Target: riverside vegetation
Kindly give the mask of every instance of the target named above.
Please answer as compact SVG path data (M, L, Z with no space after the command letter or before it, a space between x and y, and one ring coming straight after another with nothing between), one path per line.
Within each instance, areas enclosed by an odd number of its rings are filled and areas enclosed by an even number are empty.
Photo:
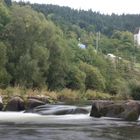
M67 7L62 7L50 5L44 5L25 3L21 2L17 3L12 3L11 0L1 0L0 3L0 89L1 87L0 93L4 99L16 94L24 97L28 96L45 95L49 97L53 101L59 100L62 101L70 100L74 101L81 100L108 99L127 99L131 98L136 99L140 99L140 48L135 46L134 47L133 34L132 32L135 28L140 26L139 15L101 15L100 13L96 13L92 11L74 10ZM106 55L109 53L116 55L115 59L110 58ZM80 48L78 44L84 44L87 48ZM97 41L97 34L100 30L100 36Z

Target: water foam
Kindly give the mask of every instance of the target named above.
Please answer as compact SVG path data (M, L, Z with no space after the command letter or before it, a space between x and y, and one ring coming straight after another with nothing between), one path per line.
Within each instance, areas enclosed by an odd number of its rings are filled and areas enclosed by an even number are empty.
M41 123L39 124L46 123L60 123L64 121L67 122L67 120L78 120L85 119L89 118L89 114L83 114L67 115L41 115L33 113L29 113L17 112L0 112L0 123L16 123L20 124L27 123Z

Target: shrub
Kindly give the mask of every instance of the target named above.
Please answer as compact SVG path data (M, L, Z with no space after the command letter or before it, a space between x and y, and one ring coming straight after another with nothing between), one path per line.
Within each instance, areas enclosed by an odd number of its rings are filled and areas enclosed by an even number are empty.
M50 100L55 101L59 98L58 97L57 93L53 91L43 90L42 90L40 94L44 96L47 96Z
M8 87L5 89L3 91L4 96L9 96L7 97L16 96L25 96L26 94L26 89L25 89L21 87L17 87L19 86L15 87Z
M105 88L105 80L101 73L100 72L98 68L92 66L85 63L81 63L80 65L80 69L84 72L85 72L86 76L85 83L86 89L100 90L104 90Z
M135 84L137 83L134 84L133 82L133 86L131 83L131 94L130 94L134 100L140 100L140 83Z
M95 100L100 99L105 100L113 98L112 97L112 96L106 93L95 91L91 90L87 90L85 94L86 95L84 95L87 100Z
M139 82L136 80L132 80L130 81L129 82L130 92L131 90L130 95L134 100L140 100L140 82Z
M74 66L72 67L71 67L69 72L68 75L67 79L68 83L67 81L67 87L74 90L82 90L82 92L85 88L85 82L86 74L79 69L78 67Z
M127 84L125 80L124 82L124 79L120 78L115 78L117 79L112 80L110 83L109 89L108 90L111 95L114 95L121 94L119 95L123 94L124 95L129 93L129 89Z
M63 101L75 101L79 100L81 95L80 94L78 91L76 91L68 89L66 89L62 90L62 91L58 93L58 100Z

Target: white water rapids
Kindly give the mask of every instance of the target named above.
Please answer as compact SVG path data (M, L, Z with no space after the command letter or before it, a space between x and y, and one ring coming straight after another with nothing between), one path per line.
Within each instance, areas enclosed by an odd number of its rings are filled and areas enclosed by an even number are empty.
M60 123L64 121L66 121L66 122L70 120L89 119L89 114L83 114L67 115L42 115L31 113L15 112L0 112L0 123L9 123L24 124L28 123L32 124L33 123L37 124L52 123Z

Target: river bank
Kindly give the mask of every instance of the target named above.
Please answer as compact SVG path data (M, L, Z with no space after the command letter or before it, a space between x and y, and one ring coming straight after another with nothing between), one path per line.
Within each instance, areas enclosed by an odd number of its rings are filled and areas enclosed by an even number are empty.
M6 105L3 104L2 100L1 98L0 107L0 111L10 111L19 112L24 111L24 113L33 113L43 115L47 115L45 116L52 115L59 115L78 114L88 114L92 117L100 118L103 117L119 118L125 121L136 121L139 119L140 111L140 102L138 101L131 100L121 101L101 100L92 100L90 104L90 108L91 109L80 106L68 105L67 106L65 102L61 102L51 103L46 96L39 97L37 96L33 96L26 98L26 100L21 97L17 96L12 96L8 101ZM92 105L92 109L91 107Z
M39 98L46 102L46 99L48 103L64 102L70 104L82 104L90 102L92 100L125 100L132 99L129 95L123 94L111 95L107 93L92 90L88 90L84 92L77 90L64 89L60 91L50 91L46 88L40 89L30 89L19 87L9 87L5 89L0 89L0 95L2 98L4 106L6 105L9 100L13 97L18 96L20 97L26 102L27 99L31 97Z

